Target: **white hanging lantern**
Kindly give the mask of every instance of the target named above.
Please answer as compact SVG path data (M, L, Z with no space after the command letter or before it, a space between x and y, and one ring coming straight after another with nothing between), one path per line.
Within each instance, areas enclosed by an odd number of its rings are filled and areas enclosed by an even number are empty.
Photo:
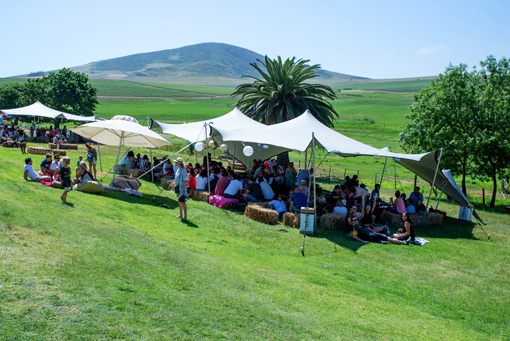
M203 142L198 142L196 143L195 144L195 150L199 152L201 152L205 147Z
M254 151L253 148L254 147L249 146L245 146L243 149L243 154L248 157L252 156Z

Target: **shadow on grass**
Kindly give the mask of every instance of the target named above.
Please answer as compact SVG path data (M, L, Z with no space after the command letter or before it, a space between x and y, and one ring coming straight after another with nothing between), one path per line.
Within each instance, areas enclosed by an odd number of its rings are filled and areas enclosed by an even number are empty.
M119 191L105 190L101 195L101 196L112 199L123 201L129 203L140 204L154 206L164 208L173 209L178 207L177 201L172 199L168 196L162 195L156 195L154 196L146 194L145 193L143 197L131 196Z
M307 238L322 238L326 239L335 244L352 252L357 253L358 249L367 244L365 244L354 240L349 236L345 235L342 231L338 230L321 229L317 229L316 234L307 236Z

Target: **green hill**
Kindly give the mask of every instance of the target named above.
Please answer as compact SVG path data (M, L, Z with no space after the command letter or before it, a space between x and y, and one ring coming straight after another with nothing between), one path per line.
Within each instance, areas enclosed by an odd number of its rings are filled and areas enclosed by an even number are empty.
M174 49L137 54L90 63L82 66L72 67L73 70L87 73L92 78L101 78L159 82L220 85L238 84L244 81L241 77L245 75L254 75L254 69L249 65L264 56L244 48L221 43L202 43ZM362 79L358 77L324 70L320 71L321 82L334 83L354 79Z

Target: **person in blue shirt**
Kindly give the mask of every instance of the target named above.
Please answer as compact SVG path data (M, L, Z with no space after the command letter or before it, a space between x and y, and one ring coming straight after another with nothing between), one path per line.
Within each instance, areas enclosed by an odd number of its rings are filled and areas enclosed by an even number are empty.
M409 198L415 206L419 201L423 202L423 195L424 194L420 193L420 187L415 187L414 190L414 192L410 194Z
M307 198L304 194L300 192L298 188L297 187L291 197L291 201L290 205L289 210L295 212L295 213L299 213L301 209L301 207L306 207L307 205Z

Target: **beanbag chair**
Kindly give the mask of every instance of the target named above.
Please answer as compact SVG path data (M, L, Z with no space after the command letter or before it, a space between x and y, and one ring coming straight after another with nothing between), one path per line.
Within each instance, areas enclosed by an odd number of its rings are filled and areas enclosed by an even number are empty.
M75 186L75 190L88 193L93 193L98 194L103 193L104 189L103 185L99 182L95 181L89 181L87 182L78 184Z

